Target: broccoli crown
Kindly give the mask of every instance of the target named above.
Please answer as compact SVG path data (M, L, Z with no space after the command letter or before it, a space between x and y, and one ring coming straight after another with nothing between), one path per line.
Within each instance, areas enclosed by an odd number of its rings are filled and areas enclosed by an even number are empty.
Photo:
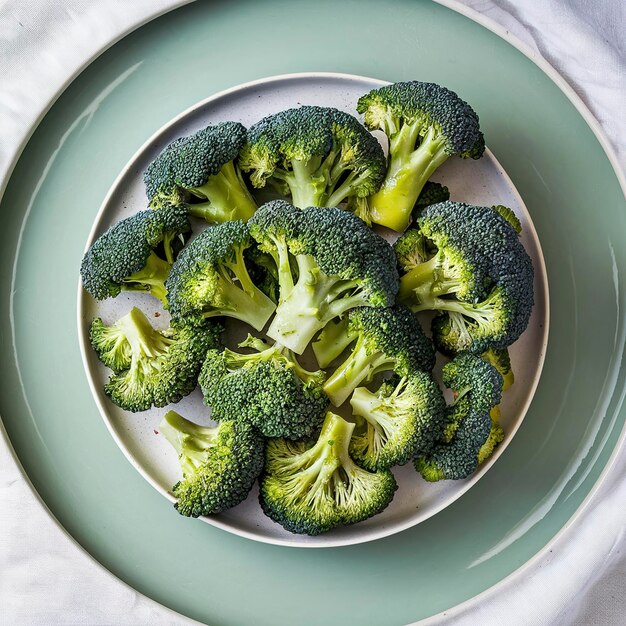
M423 209L428 206L449 200L450 196L448 187L433 181L427 181L424 186L417 199L414 209L414 214L416 218Z
M110 228L93 243L84 256L80 270L84 288L96 299L101 300L119 295L121 290L138 291L146 291L165 302L165 281L181 243L180 236L189 232L191 228L188 218L183 212L168 209L159 212L149 211L142 211L122 220Z
M356 465L349 455L348 448L355 425L330 412L326 416L318 440L293 442L283 439L270 439L267 444L265 470L260 482L260 502L265 514L291 532L312 535L318 535L340 525L356 523L381 512L391 501L397 487L393 474L388 470L370 472Z
M427 241L421 245L424 250L436 249L427 260L411 267L400 281L400 300L414 311L431 310L442 313L433 320L433 336L438 349L451 354L466 350L479 353L490 347L503 348L514 342L526 328L533 306L533 270L531 261L510 224L493 209L454 202L445 202L427 207L418 220L419 231ZM418 252L413 259L406 261L412 240L397 245L396 251L401 264L408 268L414 260L419 260L419 245L413 245Z
M232 317L248 323L257 330L261 330L275 309L275 305L251 280L245 263L244 252L252 243L247 225L240 220L221 224L206 229L191 242L181 253L172 268L166 284L168 295L168 306L174 323L202 324L206 318L218 316Z
M124 317L108 327L100 318L94 318L90 328L90 341L93 348L101 362L116 373L128 369L132 361L132 352L131 347L125 332L125 322Z
M144 174L144 180L151 207L157 209L170 206L185 206L192 215L203 218L210 222L220 222L237 219L247 220L253 213L256 207L234 162L245 142L247 130L238 122L223 122L203 129L189 136L180 138L169 144L150 164Z
M357 110L363 113L366 127L384 130L389 139L389 162L385 179L380 188L368 201L371 221L398 231L404 231L410 222L411 216L420 195L429 178L452 154L479 159L484 150L484 139L480 131L478 117L468 104L447 88L430 83L414 81L397 83L374 90L359 99Z
M219 513L235 506L245 499L262 469L264 461L264 439L251 425L235 420L224 421L213 427L203 427L189 421L174 411L168 411L158 429L166 437L178 454L183 474L183 479L173 486L172 492L178 499L175 505L176 510L184 516L195 517Z
M393 247L399 268L402 273L406 273L418 266L424 263L436 253L436 249L418 228L410 228L397 239Z
M276 200L261 207L249 223L250 231L262 251L271 254L277 266L280 291L280 300L268 332L270 337L300 355L315 335L331 321L358 306L387 307L393 304L399 286L393 250L387 242L368 228L355 216L336 208L321 209L312 207L300 212L282 200Z
M221 328L207 324L203 327L192 327L184 326L162 332L156 331L142 312L134 307L128 314L116 322L116 331L128 344L130 352L130 361L127 368L113 373L104 389L107 396L117 405L124 409L134 412L146 410L152 406L161 407L178 401L195 389L199 372L208 349L215 348Z
M447 410L442 440L434 446L431 452L417 459L416 468L427 481L435 481L443 479L464 479L474 472L478 464L479 453L490 435L492 424L490 413L493 407L500 402L503 382L502 377L492 365L478 356L466 353L461 353L443 367L443 383L455 392L456 400Z
M389 308L359 308L351 311L348 320L348 333L356 341L344 363L340 364L324 385L324 389L334 405L339 406L348 398L354 389L362 383L371 381L376 374L387 371L393 371L403 377L416 370L432 371L435 361L435 355L432 343L424 334L419 323L409 310L399 305Z
M316 106L300 106L266 117L251 128L240 158L240 167L249 173L254 187L264 187L268 182L291 196L293 204L301 209L310 206L337 206L349 197L365 197L376 191L384 178L386 166L384 154L377 140L352 116L336 109Z
M227 349L222 351L212 350L208 353L200 375L199 381L206 403L212 408L212 417L216 420L230 419L234 416L257 427L267 437L282 437L297 439L310 436L320 425L326 412L328 400L321 387L324 377L323 371L309 372L303 369L287 349L267 345L263 341L250 337L239 346L254 348L254 353L240 354Z
M365 124L369 128L383 130L389 137L393 137L404 124L412 125L419 124L421 131L418 135L422 137L432 128L444 139L445 151L449 154L459 154L471 149L480 138L479 120L474 110L454 92L440 85L416 81L395 83L373 90L359 99L356 110L364 115Z
M364 387L357 388L350 401L354 415L361 418L350 444L350 454L363 467L373 471L407 463L418 456L428 454L442 432L445 403L440 389L430 373L425 372L415 371L401 378L397 377L382 384L375 393Z

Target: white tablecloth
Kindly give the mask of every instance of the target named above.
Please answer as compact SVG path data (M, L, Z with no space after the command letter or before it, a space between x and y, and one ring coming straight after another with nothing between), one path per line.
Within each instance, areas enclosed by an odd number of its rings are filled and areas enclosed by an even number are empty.
M71 541L48 516L19 471L6 444L0 438L0 624L6 626L45 625L121 625L179 626L195 623L156 604L112 577ZM515 576L494 594L487 593L476 601L429 620L434 623L528 626L548 624L622 626L626 623L626 452L622 451L607 479L581 518L552 546L552 550L521 576ZM33 122L39 118L50 98L83 63L137 24L183 2L165 0L0 0L0 179ZM461 0L463 4L500 24L547 59L568 80L599 120L624 165L626 158L626 2L622 0Z

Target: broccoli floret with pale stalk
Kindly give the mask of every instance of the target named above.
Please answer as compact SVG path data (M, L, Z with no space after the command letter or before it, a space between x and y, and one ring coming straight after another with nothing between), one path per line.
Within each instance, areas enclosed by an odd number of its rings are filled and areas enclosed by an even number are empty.
M252 244L247 225L240 221L222 223L206 229L185 248L174 264L166 284L168 295L168 307L175 323L189 323L202 324L206 318L223 316L235 318L248 324L258 331L262 329L276 308L275 303L253 283L248 272L244 253Z
M358 466L349 455L349 445L355 425L330 412L326 416L318 440L293 442L283 439L270 439L267 444L265 469L260 484L260 502L264 512L272 519L291 532L312 535L318 535L338 526L359 522L379 513L390 503L397 487L393 474L388 470L370 472Z
M324 384L324 389L334 406L340 406L358 386L371 381L375 375L385 372L393 372L401 376L405 376L416 370L431 371L436 360L432 343L425 335L415 317L405 307L397 306L392 308L359 308L350 312L348 320L349 333L354 339L354 344L347 358L337 367Z
M374 471L404 464L418 456L428 454L441 433L445 406L445 401L438 385L429 373L416 371L400 378L396 377L383 383L375 393L362 386L355 390L350 401L353 413L359 420L350 445L350 452L355 461L365 468Z
M143 313L134 307L128 314L116 322L115 328L121 339L122 335L128 344L130 353L130 361L125 369L114 372L104 389L107 396L119 407L134 412L147 410L153 406L160 407L177 402L196 388L198 375L207 351L215 347L221 328L207 324L203 327L191 327L185 326L161 332L154 329Z
M516 341L527 326L533 306L533 272L532 263L515 231L507 221L489 207L480 207L454 202L445 202L427 207L417 221L419 232L426 240L422 247L431 255L428 259L411 267L401 278L399 300L415 312L428 310L440 313L432 322L433 338L438 349L448 354L464 351L480 353L489 348L504 348ZM406 251L402 250L401 264L407 267Z
M396 241L393 247L401 274L407 273L425 263L436 253L436 249L418 228L410 228L400 237Z
M289 350L281 346L270 346L260 339L249 336L239 345L243 348L252 348L252 352L244 354L226 349L222 351L212 350L208 352L199 378L199 382L207 405L211 406L213 419L219 420L235 418L252 424L268 437L284 437L296 439L310 436L321 424L328 406L328 399L321 387L325 376L322 371L309 372L303 368Z
M477 159L482 156L484 149L484 139L480 130L478 117L472 108L455 93L444 87L431 83L413 81L397 83L373 90L359 99L356 110L363 115L367 128L383 130L389 139L389 160L386 177L380 189L368 201L372 222L403 232L409 223L413 209L424 186L433 173L451 156L456 155Z
M183 207L192 215L211 223L250 218L256 209L256 205L245 184L235 161L246 139L246 129L238 122L223 122L205 128L189 136L180 138L169 144L149 165L144 175L147 195L152 208L159 209L166 207Z
M334 319L357 307L389 307L394 303L398 282L394 253L390 245L355 216L337 208L309 208L301 211L278 199L260 208L249 223L250 231L262 251L271 254L277 266L280 289L280 299L275 315L267 332L268 336L300 355L316 334Z
M174 506L181 515L192 517L219 513L231 508L245 500L262 469L264 461L264 439L251 425L235 420L228 420L211 427L200 426L186 419L174 411L168 411L158 428L176 451L179 457L183 478L173 486L172 493L178 499Z
M84 288L97 300L118 296L121 291L132 291L147 292L166 303L166 293L165 282L177 254L184 244L184 236L191 231L189 221L183 212L168 209L159 212L149 211L142 211L122 220L110 228L93 243L84 256L80 271Z
M464 479L474 472L478 465L480 456L486 451L483 447L488 442L492 429L491 410L501 401L502 377L492 365L478 356L462 352L445 365L442 372L444 384L455 392L455 402L447 409L442 439L430 452L416 460L416 468L426 480L431 482L446 479Z
M369 196L379 188L385 174L385 156L377 140L352 116L336 109L316 106L302 106L268 116L250 128L248 140L241 153L240 167L249 174L254 187L260 188L268 184L277 188L282 194L291 196L292 204L300 209L312 206L327 207L336 207L346 200L355 200L354 207L358 212L360 205L359 199Z
M413 210L413 217L417 218L423 209L433 204L446 201L450 199L450 195L448 187L433 181L427 181L419 195Z
M101 318L94 318L90 328L90 342L100 361L107 367L117 373L130 367L132 360L132 350L125 331L126 320L123 318L110 326L106 325Z

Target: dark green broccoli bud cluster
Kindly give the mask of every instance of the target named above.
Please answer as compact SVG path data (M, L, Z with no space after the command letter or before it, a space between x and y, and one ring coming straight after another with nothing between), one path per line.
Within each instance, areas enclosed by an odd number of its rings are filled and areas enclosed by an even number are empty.
M399 299L414 312L429 310L439 312L432 322L433 338L438 349L448 354L464 351L480 353L490 348L500 349L512 344L527 327L533 305L533 270L531 261L513 227L493 209L452 202L444 202L426 208L416 223L426 242L415 236L416 261L424 251L431 255L426 261L416 264L401 277ZM407 238L400 238L398 261L405 267L409 267L407 250L412 242Z
M303 368L289 350L280 346L271 346L259 339L250 336L239 347L254 349L251 353L243 354L228 350L210 350L207 354L199 379L206 404L210 406L212 418L218 421L234 418L252 424L268 437L285 437L291 439L300 439L309 436L320 427L328 406L328 399L321 387L325 376L322 371L309 372Z
M244 253L252 244L247 225L242 220L220 224L205 230L193 240L181 253L172 268L166 284L168 295L168 306L175 324L184 323L202 324L206 318L224 316L244 321L257 330L262 329L276 308L275 303L253 283L247 269Z
M364 115L365 124L369 129L381 129L389 139L389 160L386 177L380 189L369 200L370 215L372 222L403 232L409 223L414 206L424 186L432 174L453 154L478 159L484 151L484 139L480 130L478 117L474 110L455 93L444 87L431 83L412 81L396 83L373 90L359 99L356 110Z
M433 181L427 181L419 195L413 210L413 217L417 218L423 209L431 205L446 201L450 199L450 195L448 187Z
M487 360L493 367L495 367L503 378L503 386L502 391L505 391L513 385L514 381L514 374L512 370L510 356L507 348L498 349L490 348L481 355L483 359Z
M261 207L249 222L250 232L262 251L272 255L277 265L280 290L280 300L268 332L268 336L300 355L315 335L334 319L357 307L390 307L394 302L398 287L398 278L393 250L390 245L355 216L337 208L322 209L313 207L300 211L278 199Z
M270 439L267 444L265 469L260 482L260 502L264 513L292 533L319 535L340 525L357 523L381 512L391 501L397 487L394 477L390 470L371 472L358 466L350 457L349 446L355 425L330 412L326 416L318 440L293 442L283 439Z
M374 471L404 464L417 457L429 453L442 431L445 403L440 389L430 373L415 371L402 377L395 377L383 383L375 393L362 386L355 390L350 401L353 413L359 420L353 437L350 444L350 452L355 461L365 468Z
M187 216L180 211L168 209L159 212L149 211L142 211L122 220L110 228L93 243L84 256L80 270L84 288L97 300L115 297L122 291L146 291L166 303L165 282L175 258L184 243L184 237L191 229Z
M237 122L223 122L205 128L189 136L180 138L169 144L150 164L144 174L147 195L152 208L159 209L166 207L185 207L191 215L202 218L209 222L222 222L241 219L245 221L251 217L256 209L256 205L245 184L235 162L246 139L246 128Z
M384 154L377 140L352 116L336 109L316 106L302 106L268 116L250 128L247 142L242 151L239 163L243 170L250 173L250 178L254 186L259 188L269 184L275 187L284 195L290 196L294 206L301 208L313 206L326 207L336 207L346 200L357 200L368 196L377 191L385 175L386 166Z
M116 322L110 330L110 334L115 334L118 354L115 359L99 339L105 336L99 320L94 321L92 336L99 356L104 355L104 363L109 366L118 365L104 389L107 396L117 405L124 409L134 412L147 410L153 406L162 407L178 401L195 389L199 372L207 351L215 347L221 328L207 324L202 327L185 326L161 332L154 329L143 313L134 307L128 314Z
M177 452L184 478L173 486L172 492L178 499L174 506L181 515L192 517L219 513L237 505L247 497L256 479L263 469L265 440L252 426L237 420L226 420L213 427L203 427L189 421L174 411L168 411L158 429L164 435Z
M348 318L348 333L353 339L354 344L347 358L337 367L324 384L324 390L334 405L339 406L346 401L355 389L363 383L371 382L375 375L390 371L404 377L417 370L432 371L435 361L434 349L431 340L425 336L420 325L408 309L401 306L388 308L359 308L351 311Z
M489 363L478 356L467 353L461 353L443 367L443 383L455 392L455 403L447 408L442 440L428 453L416 460L416 468L425 479L432 482L444 479L463 479L473 473L478 465L480 455L492 431L491 410L500 402L503 380L499 372Z

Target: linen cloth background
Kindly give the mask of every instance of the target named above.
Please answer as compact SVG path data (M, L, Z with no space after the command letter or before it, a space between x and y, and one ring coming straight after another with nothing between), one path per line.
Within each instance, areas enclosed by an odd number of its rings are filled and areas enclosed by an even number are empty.
M195 624L130 589L96 564L51 520L25 482L4 441L0 437L0 626L91 626L96 624L170 626ZM532 626L554 625L584 625L621 626L626 623L626 450L622 450L607 480L584 513L553 546L552 551L520 576L516 576L495 594L486 593L477 604L446 612L427 621L434 624ZM38 119L51 98L74 71L137 24L183 3L171 0L0 0L0 179L31 126ZM626 4L623 0L460 0L462 4L495 21L546 58L576 90L600 122L625 166L626 160Z

